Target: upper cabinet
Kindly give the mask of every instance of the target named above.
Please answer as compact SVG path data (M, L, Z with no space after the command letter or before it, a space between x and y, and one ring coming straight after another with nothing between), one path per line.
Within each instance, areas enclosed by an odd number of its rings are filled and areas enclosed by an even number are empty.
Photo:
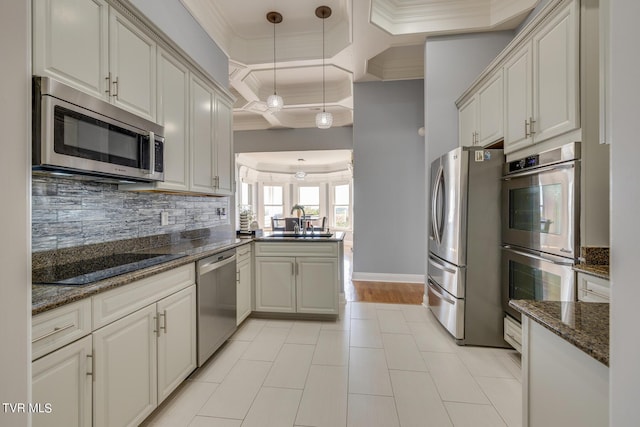
M217 94L214 101L216 106L215 127L216 165L216 194L231 195L233 192L234 161L233 152L232 104Z
M33 5L33 71L35 75L49 76L155 122L155 103L156 43L103 0L34 0Z
M459 108L459 141L461 146L487 146L503 138L504 133L503 124L503 77L502 70L498 70L487 79L487 80L471 98Z

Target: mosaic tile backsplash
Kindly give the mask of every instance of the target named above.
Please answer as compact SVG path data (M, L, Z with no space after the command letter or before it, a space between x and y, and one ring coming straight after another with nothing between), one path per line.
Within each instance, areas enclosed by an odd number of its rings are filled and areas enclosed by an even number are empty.
M144 192L119 191L116 184L111 184L38 176L34 175L32 182L32 251L36 252L105 242L228 225L230 229L229 197L205 197ZM167 226L161 226L161 215L164 211L168 212L169 222Z

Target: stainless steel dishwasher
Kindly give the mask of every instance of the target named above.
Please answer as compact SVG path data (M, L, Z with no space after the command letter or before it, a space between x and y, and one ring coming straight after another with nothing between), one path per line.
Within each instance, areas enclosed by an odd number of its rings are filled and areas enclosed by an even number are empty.
M233 249L208 257L197 262L197 299L198 311L197 320L198 342L198 367L202 366L217 349L231 336L236 329L236 251Z

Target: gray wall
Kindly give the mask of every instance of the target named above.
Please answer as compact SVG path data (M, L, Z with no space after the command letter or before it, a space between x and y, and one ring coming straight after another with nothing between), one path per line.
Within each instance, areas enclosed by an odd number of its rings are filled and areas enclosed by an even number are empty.
M291 151L348 149L353 149L353 127L335 127L329 129L323 130L315 128L299 129L281 129L246 131L238 131L234 132L234 149L235 153L258 152Z
M223 87L228 89L229 85L228 72L228 58L225 54L192 16L179 0L128 0L131 4L146 16L206 71L209 73L211 77Z
M425 125L428 166L432 160L458 146L458 115L455 102L459 97L513 38L513 32L509 31L433 37L427 39L425 45Z
M3 243L0 247L0 269L1 273L0 290L0 403L30 403L31 375L31 300L30 195L29 183L31 170L30 146L31 104L30 88L31 84L31 20L30 1L3 1L0 5L0 54L2 58L0 86L0 124L2 131L0 165L0 180L2 184L3 207L0 211L0 233ZM12 414L3 408L0 412L0 425L20 427L31 425L26 414Z
M204 197L173 194L119 191L117 185L47 177L34 176L32 182L32 251L35 252L133 238L215 227L230 228L232 214L229 210L229 197ZM160 217L162 211L168 212L170 223L166 226L161 226ZM225 208L226 216L216 215L216 208Z
M353 273L409 274L424 274L425 230L423 221L425 201L424 170L424 143L417 130L423 125L423 80L356 83L354 87L354 223L354 250Z

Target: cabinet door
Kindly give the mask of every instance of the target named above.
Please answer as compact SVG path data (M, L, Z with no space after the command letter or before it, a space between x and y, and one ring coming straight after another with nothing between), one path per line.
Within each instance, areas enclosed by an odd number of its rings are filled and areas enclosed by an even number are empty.
M111 8L109 35L109 60L112 83L111 99L113 103L151 121L155 121L156 115L156 44L152 39L137 28L121 14Z
M476 112L477 108L477 98L474 96L459 108L459 142L460 146L474 146L476 141L476 137L477 127L476 129L477 116Z
M503 138L504 134L504 130L503 123L504 119L503 108L503 78L502 69L498 69L495 73L479 90L477 95L478 103L477 113L478 121L477 129L478 134L476 140L478 145L482 146L486 146Z
M157 310L160 317L160 334L158 338L158 403L162 402L196 367L196 289L193 285L185 289L161 300L157 304Z
M214 152L213 115L214 102L212 92L205 83L193 76L191 78L191 98L190 109L191 133L190 154L191 186L191 190L206 193L213 193L215 150Z
M158 86L157 90L158 96L158 123L165 127L164 164L164 175L165 179L163 183L159 183L159 187L166 189L187 191L189 187L189 123L188 119L189 109L188 97L189 93L189 73L188 68L164 50L158 49Z
M256 262L255 266L256 270L256 302L256 311L279 312L296 312L295 281L295 258L289 257L255 257Z
M216 193L220 194L231 195L233 190L233 151L232 106L220 97L216 95L216 118L215 122L216 126L215 130L216 138Z
M251 295L252 282L251 277L252 270L251 267L251 260L250 259L239 262L237 266L238 273L237 286L237 323L238 325L252 312Z
M51 412L46 414L46 407L42 407L43 413L34 413L32 419L32 425L47 427L51 426L82 427L91 425L92 407L92 379L90 375L92 371L91 355L92 351L92 339L89 335L33 362L32 367L32 402L43 405L47 403L51 404Z
M296 259L296 271L297 275L296 282L296 292L297 312L302 313L311 313L334 314L338 314L338 287L339 267L338 260L334 258L321 258L301 257Z
M578 71L579 57L579 39L578 35L579 23L579 2L574 1L535 34L533 40L534 71L533 75L534 83L533 109L536 122L534 126L534 142L540 142L578 128L579 124L579 75Z
M95 365L94 400L94 427L138 426L157 406L157 381L156 304L152 304L133 313L98 330L93 333Z
M504 126L504 154L516 151L533 143L533 139L529 135L529 123L532 113L532 57L531 44L527 43L516 52L504 65L504 109L505 113Z
M108 3L103 0L34 0L33 7L33 74L52 77L96 97L107 99L108 51Z

